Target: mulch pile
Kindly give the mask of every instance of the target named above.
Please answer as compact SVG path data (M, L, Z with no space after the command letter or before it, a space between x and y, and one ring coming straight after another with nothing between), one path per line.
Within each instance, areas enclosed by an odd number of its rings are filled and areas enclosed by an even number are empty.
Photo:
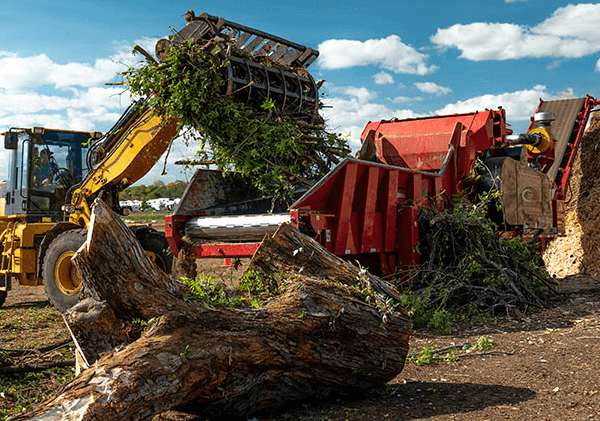
M593 114L590 124L583 137L573 166L566 206L566 236L557 238L550 243L543 255L544 262L549 273L555 277L560 278L581 273L596 276L600 275L600 126L600 118L599 114Z

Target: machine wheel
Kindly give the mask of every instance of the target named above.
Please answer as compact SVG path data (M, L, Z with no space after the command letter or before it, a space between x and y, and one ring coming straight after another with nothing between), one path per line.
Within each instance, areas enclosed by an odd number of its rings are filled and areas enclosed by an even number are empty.
M3 305L7 296L7 291L1 290L0 291L0 308Z
M48 247L44 259L42 270L45 291L50 302L57 309L62 312L71 307L77 303L82 286L81 278L75 267L71 262L71 258L86 240L86 229L77 229L67 231L57 236Z
M173 258L173 254L167 241L163 233L154 231L146 233L139 238L139 241L145 251L149 252L150 256L158 267L166 273L170 274L172 270Z

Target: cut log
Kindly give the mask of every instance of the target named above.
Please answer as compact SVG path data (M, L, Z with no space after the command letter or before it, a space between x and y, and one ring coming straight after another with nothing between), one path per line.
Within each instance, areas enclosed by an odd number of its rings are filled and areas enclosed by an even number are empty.
M263 409L276 407L293 401L380 386L393 378L402 370L408 350L410 321L401 307L389 308L390 298L382 295L374 296L370 285L394 295L394 289L380 280L370 277L327 253L323 248L286 223L271 240L262 244L253 262L264 273L280 280L279 294L268 299L258 308L204 307L184 299L187 287L158 270L123 224L103 203L95 203L89 238L73 259L91 296L70 311L66 318L88 358L101 357L54 397L31 412L15 419L72 420L96 420L100 419L145 420L169 409L201 415L206 418L244 416ZM149 326L142 333L131 327L134 319L143 319ZM291 241L301 243L302 251L286 247Z

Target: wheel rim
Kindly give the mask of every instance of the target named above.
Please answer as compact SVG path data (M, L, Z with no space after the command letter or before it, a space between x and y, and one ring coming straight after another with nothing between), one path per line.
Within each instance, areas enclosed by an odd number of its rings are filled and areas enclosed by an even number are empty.
M82 287L81 276L71 261L71 257L76 253L72 251L67 251L60 255L60 256L57 260L55 267L54 274L55 283L61 292L66 295L73 295L78 294Z

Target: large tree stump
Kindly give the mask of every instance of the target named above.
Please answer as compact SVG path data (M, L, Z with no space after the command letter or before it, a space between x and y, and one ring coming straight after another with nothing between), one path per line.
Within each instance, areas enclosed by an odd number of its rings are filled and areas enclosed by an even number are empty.
M205 416L240 416L300 399L378 386L392 379L402 370L408 350L410 323L404 309L385 309L390 297L363 293L370 285L393 296L394 288L375 278L358 283L359 270L331 255L315 242L285 224L274 237L262 245L254 260L255 265L274 277L290 274L280 294L269 299L259 308L206 308L182 299L188 288L157 269L125 226L101 201L94 206L91 228L86 243L73 258L92 297L70 310L67 319L91 365L54 397L20 419L67 420L144 420L167 410L177 410ZM145 319L151 326L142 332L131 324L134 319Z

